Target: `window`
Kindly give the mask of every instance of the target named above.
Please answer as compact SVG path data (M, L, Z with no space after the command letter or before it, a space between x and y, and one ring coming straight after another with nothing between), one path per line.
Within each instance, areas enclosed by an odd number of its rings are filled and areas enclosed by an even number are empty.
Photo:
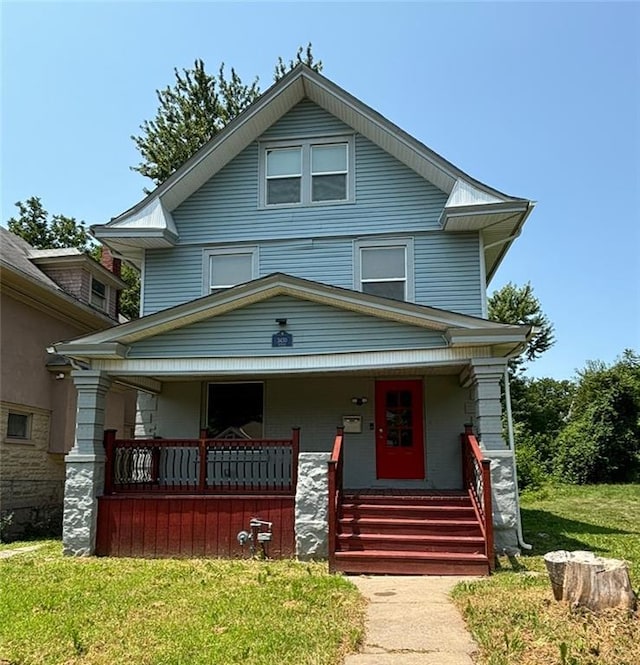
M356 243L354 262L356 288L365 293L400 300L413 300L413 243L411 239L404 240L399 242L390 239L384 240Z
M91 282L91 305L103 311L106 311L107 299L106 297L107 289L106 285L96 279L97 278L92 277Z
M9 412L7 426L7 438L25 440L29 440L31 435L31 415L23 413Z
M253 247L246 248L234 248L206 250L204 257L204 293L208 294L250 281L256 277L258 272L258 257L257 248Z
M263 383L212 383L208 385L207 402L207 427L209 436L215 438L234 438L259 439L263 437Z
M261 162L264 173L264 190L262 196L263 206L290 205L303 205L347 202L353 200L353 137L343 139L323 138L301 141L288 141L276 144L267 144L262 147L264 157Z

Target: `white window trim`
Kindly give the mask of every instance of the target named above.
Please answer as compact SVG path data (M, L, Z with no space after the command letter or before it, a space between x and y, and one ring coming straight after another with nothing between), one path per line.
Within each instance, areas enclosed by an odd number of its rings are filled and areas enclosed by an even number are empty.
M298 207L311 207L333 205L343 205L355 202L355 139L353 134L346 135L312 136L296 139L287 139L264 142L259 143L259 208L272 210L281 208ZM346 198L337 200L312 201L312 194L311 146L329 144L347 144ZM274 149L300 147L302 151L301 198L300 202L291 203L267 204L267 184L266 166L267 152ZM315 175L331 175L323 172ZM344 171L336 171L337 175Z
M404 248L405 252L405 302L415 302L415 285L414 238L406 238L388 237L390 238L366 239L361 239L354 241L353 269L354 290L362 292L361 266L362 266L361 256L362 250L382 248ZM380 278L372 281L380 282L389 281L401 281L396 278Z
M216 247L203 250L203 259L202 272L203 278L202 289L203 295L210 295L212 292L210 281L210 273L211 257L215 256L237 254L251 254L251 269L252 273L251 278L252 280L257 278L259 273L259 251L257 246L248 246L244 247L240 246L238 247ZM227 289L237 285L233 285L221 286L217 287L217 290Z
M10 443L27 444L32 444L33 413L12 408L7 411L6 430L6 442ZM11 415L25 416L27 418L26 437L18 437L9 435L9 416Z

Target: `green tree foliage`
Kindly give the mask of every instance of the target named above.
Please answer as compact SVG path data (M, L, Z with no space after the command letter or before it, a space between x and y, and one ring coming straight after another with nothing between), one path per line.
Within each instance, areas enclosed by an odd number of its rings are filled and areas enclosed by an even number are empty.
M535 296L530 282L520 288L511 282L492 294L488 301L488 312L490 320L508 324L520 324L533 326L533 332L528 342L523 358L513 359L510 363L511 370L515 373L521 366L524 361L533 361L541 355L555 343L553 325L543 312L539 301Z
M627 349L617 362L610 367L601 362L590 362L578 375L579 379L568 425L559 435L557 445L556 469L562 479L577 483L620 482L632 482L638 480L640 473L640 356Z
M256 100L260 93L258 76L249 84L245 84L232 67L228 77L222 62L216 75L207 73L203 60L197 58L192 69L174 70L175 80L174 85L156 91L159 107L153 120L145 120L140 127L141 135L131 137L143 160L131 169L150 178L157 185L165 180L200 148L212 138L230 121ZM299 47L295 59L286 64L280 57L275 69L274 78L278 80L299 63L303 63L320 72L323 63L314 61L310 42L305 49Z
M560 381L549 378L534 379L517 375L510 381L514 425L519 485L521 489L538 487L544 483L553 472L557 437L567 424L575 390L575 385L572 381L564 380Z
M19 216L8 219L7 226L10 231L22 238L36 249L57 249L73 247L87 253L96 260L100 261L102 248L94 242L86 229L83 221L78 222L75 218L62 215L54 215L50 218L49 213L45 210L39 197L32 197L23 202L19 202L15 204L19 211ZM139 272L135 269L123 263L122 270L122 278L127 284L127 288L121 292L120 310L123 315L131 319L139 317Z
M49 214L43 207L39 197L31 197L24 202L19 201L15 203L19 211L19 216L8 219L7 226L11 232L21 237L34 247L40 249L55 249L73 247L83 251L88 251L93 243L82 221L78 222L75 218L62 215L54 215L49 219Z

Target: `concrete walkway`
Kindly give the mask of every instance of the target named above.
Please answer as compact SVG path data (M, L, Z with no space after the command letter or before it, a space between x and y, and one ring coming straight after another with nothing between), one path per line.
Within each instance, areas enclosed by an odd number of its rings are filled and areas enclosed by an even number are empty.
M416 576L354 576L349 578L369 601L364 648L361 653L348 656L344 665L473 665L472 655L477 647L467 630L459 612L450 599L449 592L459 581L471 578Z

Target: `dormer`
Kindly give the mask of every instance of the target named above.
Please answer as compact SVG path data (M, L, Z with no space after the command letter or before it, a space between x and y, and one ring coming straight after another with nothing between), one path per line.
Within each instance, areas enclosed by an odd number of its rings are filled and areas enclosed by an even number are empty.
M119 292L127 286L119 274L120 262L116 259L111 259L112 270L102 265L85 253L75 248L64 248L60 249L30 249L27 258L68 294L106 315L114 321L118 321ZM107 261L111 255L106 253Z

